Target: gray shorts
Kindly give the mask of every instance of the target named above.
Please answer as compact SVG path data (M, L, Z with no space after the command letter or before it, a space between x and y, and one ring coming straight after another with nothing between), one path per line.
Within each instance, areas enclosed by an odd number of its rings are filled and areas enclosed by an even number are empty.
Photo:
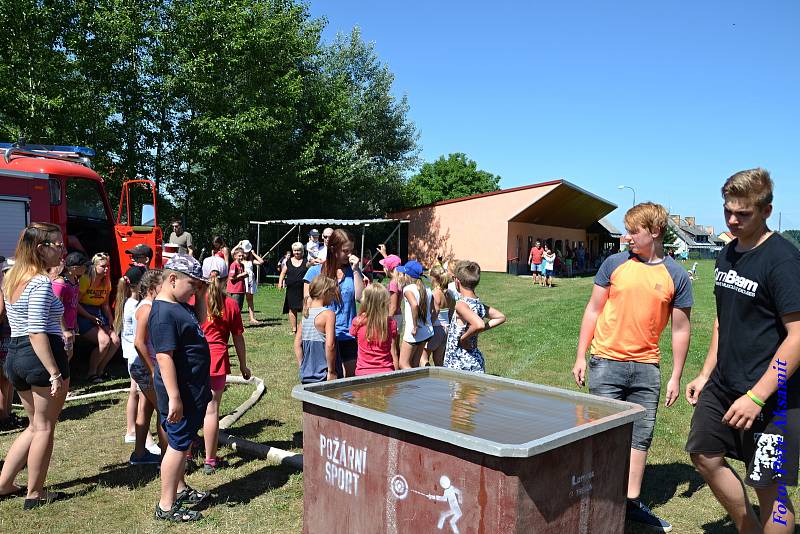
M612 360L592 355L589 361L589 393L600 396L635 403L646 409L645 417L634 422L631 448L644 451L649 449L653 435L660 393L661 378L659 365L655 364Z

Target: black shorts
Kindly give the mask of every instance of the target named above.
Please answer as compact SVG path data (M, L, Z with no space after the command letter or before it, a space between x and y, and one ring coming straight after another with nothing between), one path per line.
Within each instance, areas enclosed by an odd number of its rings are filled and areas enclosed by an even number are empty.
M710 380L702 390L692 418L690 431L685 450L690 453L722 454L726 457L744 462L747 466L746 483L753 487L767 487L779 483L785 486L798 486L798 466L800 462L800 408L798 404L797 394L787 396L787 408L776 413L778 395L773 393L749 431L735 430L721 421L730 406L742 395L727 392Z
M30 337L26 335L10 339L8 355L5 362L5 374L8 379L18 391L29 391L32 386L39 387L50 387L50 374L45 368L36 354L30 342ZM63 380L69 379L70 373L69 363L62 336L58 335L48 334L49 343Z
M345 362L355 360L357 359L357 350L358 348L356 339L342 339L344 340L337 339L336 344L337 356L341 362Z

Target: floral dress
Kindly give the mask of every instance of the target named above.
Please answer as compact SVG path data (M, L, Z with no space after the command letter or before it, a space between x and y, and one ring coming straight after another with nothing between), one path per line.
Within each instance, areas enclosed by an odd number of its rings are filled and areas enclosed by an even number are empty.
M480 373L485 373L484 357L477 346L477 334L468 339L469 350L462 348L459 341L464 332L468 329L468 324L458 318L458 314L454 313L450 321L443 366L449 368ZM462 297L457 299L466 303L474 313L483 319L487 313L486 306L477 298Z

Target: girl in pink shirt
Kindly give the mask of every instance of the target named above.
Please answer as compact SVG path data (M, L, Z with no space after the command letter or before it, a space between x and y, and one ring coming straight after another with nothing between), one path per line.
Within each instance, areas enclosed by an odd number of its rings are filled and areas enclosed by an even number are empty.
M64 325L66 329L64 334L65 348L69 360L73 357L74 337L77 331L77 309L79 298L79 280L86 272L88 259L83 253L75 251L69 254L65 258L63 270L52 282L52 288L54 293L64 305Z
M394 341L398 336L397 325L394 319L389 316L389 292L382 284L371 284L363 291L361 306L361 313L354 318L350 328L350 334L356 337L358 346L355 376L365 375L391 371L399 369L398 353Z

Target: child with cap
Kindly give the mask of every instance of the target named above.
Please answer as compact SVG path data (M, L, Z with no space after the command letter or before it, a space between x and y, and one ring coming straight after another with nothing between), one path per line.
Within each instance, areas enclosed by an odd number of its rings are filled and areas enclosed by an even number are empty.
M168 445L161 462L161 496L154 513L155 519L179 522L200 520L202 516L198 511L187 509L183 505L199 504L207 497L208 493L195 490L186 484L184 477L186 464L185 455L202 425L211 393L209 382L210 372L210 350L197 317L206 317L206 281L203 277L201 264L194 257L184 254L175 254L165 265L162 288L152 305L148 321L148 329L156 355L154 379L160 422L167 436ZM195 295L194 311L187 303Z
M139 244L134 247L125 251L129 255L131 256L132 261L132 265L146 267L144 268L149 268L153 255L153 250L147 245L143 244Z
M319 257L320 245L319 240L320 232L316 229L312 229L309 233L309 239L306 245L307 257L307 261L309 265L319 264L322 261Z
M460 295L455 305L455 311L450 321L443 365L445 367L479 373L485 373L485 360L477 345L477 337L479 333L502 324L507 319L500 311L483 304L474 291L480 280L480 267L477 263L470 261L459 261L455 268L454 275L456 288Z
M400 266L395 269L403 275L400 279L403 285L403 295L406 301L404 320L404 333L399 356L399 369L406 369L419 366L419 361L426 341L433 336L433 329L431 317L437 313L433 306L432 292L428 290L422 281L423 273L423 267L417 260L410 260L404 265Z
M68 254L64 261L64 266L61 272L52 282L52 290L61 301L64 306L64 325L65 329L64 336L65 349L70 360L73 356L74 338L78 331L77 316L77 309L79 298L79 280L86 272L88 259L82 252L76 251Z

